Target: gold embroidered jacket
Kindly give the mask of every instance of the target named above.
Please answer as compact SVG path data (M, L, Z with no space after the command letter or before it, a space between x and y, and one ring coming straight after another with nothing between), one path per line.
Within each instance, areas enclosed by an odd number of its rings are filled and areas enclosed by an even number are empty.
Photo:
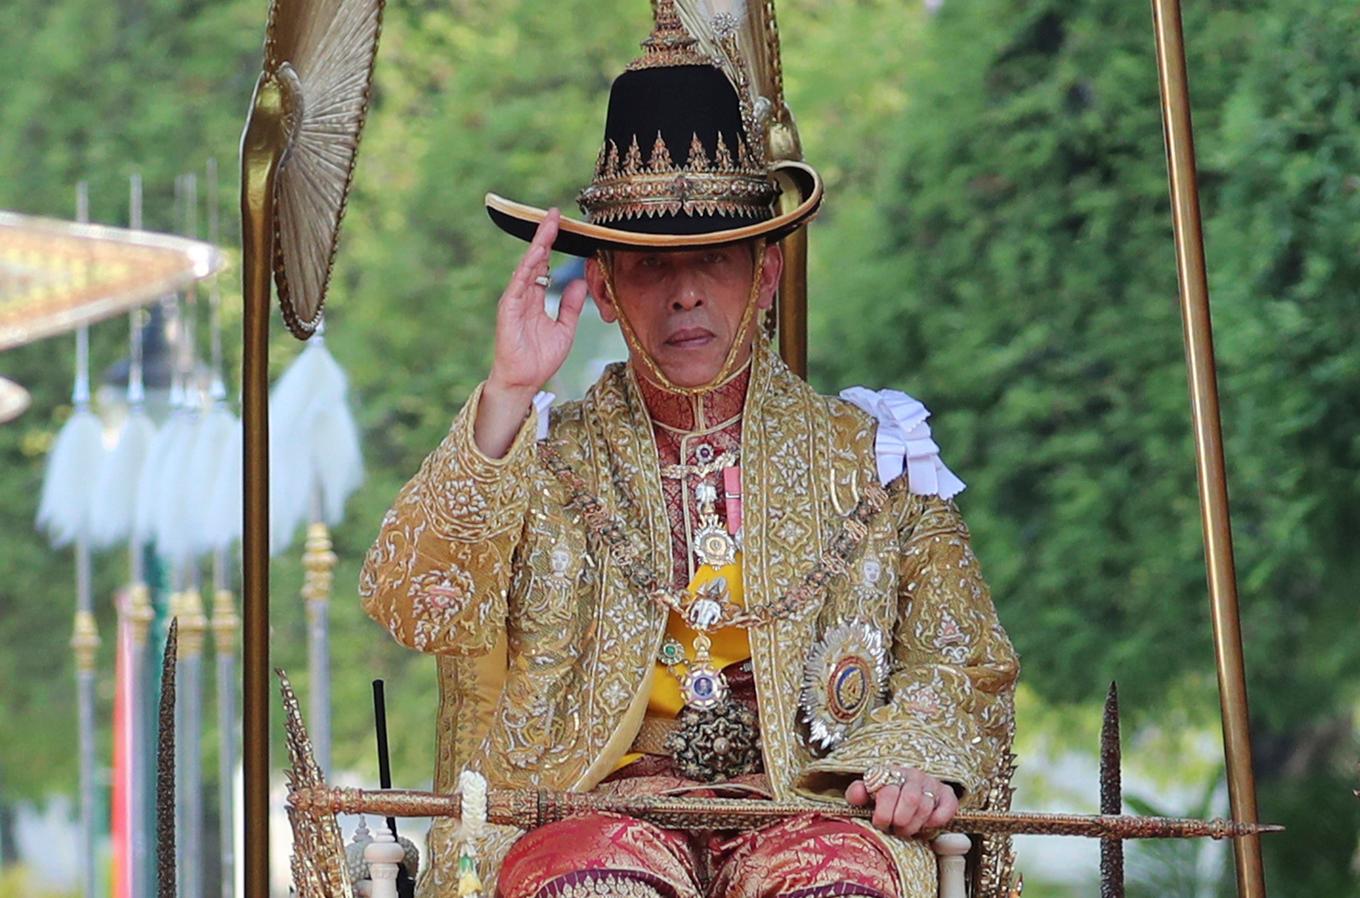
M504 459L490 460L476 449L472 435L480 389L457 416L448 436L399 494L363 567L360 589L365 609L403 645L440 656L441 696L436 789L452 790L464 765L480 770L492 786L589 790L613 769L632 744L646 709L667 613L629 585L611 556L567 505L565 489L535 458L536 419L527 421ZM766 772L777 798L840 796L850 779L875 762L914 766L962 788L966 807L983 801L988 781L1008 759L1018 661L998 620L961 517L951 501L903 492L872 522L869 535L820 603L750 633ZM749 603L782 594L801 579L876 473L874 418L844 400L818 395L763 345L756 352L742 427L744 589ZM547 440L649 551L641 559L659 573L671 570L671 535L648 415L632 377L618 364L610 368L584 399L552 409ZM808 651L828 628L849 620L868 622L890 637L890 701L824 756L809 750L797 704ZM426 893L454 895L459 832L452 821L441 821L431 831L432 874L422 885ZM483 839L482 864L490 878L516 832L501 830ZM919 845L887 838L901 864L920 868ZM881 558L877 576L863 576L859 561Z

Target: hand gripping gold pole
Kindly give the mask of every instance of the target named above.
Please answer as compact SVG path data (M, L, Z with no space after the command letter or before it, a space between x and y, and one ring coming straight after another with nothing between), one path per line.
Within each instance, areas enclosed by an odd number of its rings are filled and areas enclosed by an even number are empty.
M1250 739L1249 713L1235 575L1202 230L1197 190L1191 115L1179 0L1152 0L1158 68L1169 177L1202 520L1231 809L1234 820L1249 824L1258 821ZM1266 898L1259 837L1250 835L1234 841L1238 895L1242 898Z
M270 275L273 256L273 208L276 177L286 154L299 96L296 76L285 62L276 73L265 73L258 82L241 144L241 194L244 305L243 368L244 495L243 500L243 752L245 843L244 895L269 895L269 650L268 369L268 333L271 293Z

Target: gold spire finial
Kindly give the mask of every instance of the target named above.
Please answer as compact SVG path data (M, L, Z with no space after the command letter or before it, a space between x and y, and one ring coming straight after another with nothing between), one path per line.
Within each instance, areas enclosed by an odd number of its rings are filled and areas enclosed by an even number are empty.
M630 71L649 68L676 66L712 64L712 60L697 49L698 42L683 26L673 0L656 0L654 7L654 27L652 33L641 45L645 53L626 67Z

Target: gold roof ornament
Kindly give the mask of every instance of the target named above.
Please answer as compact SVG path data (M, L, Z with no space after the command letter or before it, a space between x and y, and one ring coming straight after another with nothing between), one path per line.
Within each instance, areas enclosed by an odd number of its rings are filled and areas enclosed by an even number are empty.
M208 243L163 234L29 216L0 211L0 351L12 348L96 322L147 303L215 273L224 266L224 256Z

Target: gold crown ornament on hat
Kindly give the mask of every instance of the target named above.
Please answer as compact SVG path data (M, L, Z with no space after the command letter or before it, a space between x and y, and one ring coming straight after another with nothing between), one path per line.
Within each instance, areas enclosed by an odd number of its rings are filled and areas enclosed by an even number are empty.
M720 41L724 58L702 51L701 42L686 30L672 0L657 2L654 29L642 46L644 52L612 83L604 135L591 182L577 196L585 221L563 216L554 249L586 257L602 249L676 249L759 239L777 241L807 222L819 207L823 193L822 180L812 168L798 161L768 162L765 135L743 66L730 64L730 56L738 52L735 36ZM529 241L547 210L510 201L491 192L486 198L488 212L500 228ZM799 201L777 211L781 179L792 185Z

